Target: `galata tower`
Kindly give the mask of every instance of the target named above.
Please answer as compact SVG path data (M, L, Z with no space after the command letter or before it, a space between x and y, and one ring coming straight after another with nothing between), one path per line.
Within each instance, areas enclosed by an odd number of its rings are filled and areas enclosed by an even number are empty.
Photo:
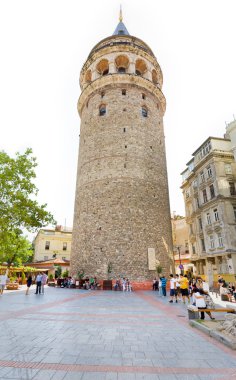
M71 262L71 274L82 272L89 276L95 276L100 280L109 278L128 277L132 282L146 284L157 275L156 268L161 267L164 274L168 275L171 263L172 239L163 123L166 101L161 90L163 79L160 67L152 51L147 44L138 38L130 35L123 22L121 13L120 20L112 36L103 39L92 49L81 71L80 78L81 93L78 103L78 111L81 118L78 166L73 227Z

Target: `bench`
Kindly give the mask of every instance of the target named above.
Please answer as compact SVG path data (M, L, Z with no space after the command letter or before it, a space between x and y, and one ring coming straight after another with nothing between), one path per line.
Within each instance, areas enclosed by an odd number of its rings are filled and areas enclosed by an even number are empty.
M199 319L199 312L217 312L234 313L234 314L236 313L236 309L232 308L214 308L216 309L210 308L204 308L206 309L201 309L197 311L189 310L188 308L188 313L189 319Z

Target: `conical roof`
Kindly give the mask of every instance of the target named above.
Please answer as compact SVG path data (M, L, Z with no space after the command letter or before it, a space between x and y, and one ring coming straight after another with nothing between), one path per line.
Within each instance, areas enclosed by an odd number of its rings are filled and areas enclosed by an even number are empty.
M120 21L117 26L113 34L114 35L129 35L129 33L127 29L122 21Z

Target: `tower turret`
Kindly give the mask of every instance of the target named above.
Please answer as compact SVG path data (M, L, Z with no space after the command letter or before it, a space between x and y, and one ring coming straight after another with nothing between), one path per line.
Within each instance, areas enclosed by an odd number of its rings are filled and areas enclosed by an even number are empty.
M154 276L157 263L161 265L167 274L170 269L170 254L172 250L172 240L163 125L163 117L166 105L165 98L161 91L163 79L160 67L150 47L144 42L128 33L121 17L113 35L100 41L91 51L81 71L80 78L81 93L78 103L78 109L81 119L79 155L75 203L71 261L72 272L76 273L83 269L87 275L95 275L101 279L107 279L108 273L112 277L124 276L138 282L149 280Z

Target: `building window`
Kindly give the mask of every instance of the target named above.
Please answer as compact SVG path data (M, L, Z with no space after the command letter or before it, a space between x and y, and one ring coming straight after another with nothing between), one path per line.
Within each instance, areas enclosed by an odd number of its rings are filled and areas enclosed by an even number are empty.
M210 235L210 248L213 249L215 248L214 238L213 235Z
M218 238L218 243L219 247L223 247L223 239L221 233L219 233L217 234Z
M198 220L199 223L199 227L201 231L202 229L202 221L200 217Z
M126 95L126 90L124 89L122 89L122 95Z
M67 249L67 242L63 242L63 251L66 251Z
M205 182L205 178L203 170L202 172L200 172L201 183Z
M210 192L211 198L212 200L215 196L215 194L214 185L212 185L214 184L210 185Z
M205 243L204 239L201 239L202 251L206 252L205 251Z
M97 72L101 75L107 75L109 72L109 63L107 59L103 59L97 64L96 68Z
M196 204L198 209L200 207L199 200L198 196L196 199Z
M225 164L225 174L232 174L232 169L231 164Z
M234 216L235 222L236 220L236 206L233 206Z
M203 196L203 202L206 203L207 201L207 193L205 188L202 192Z
M211 223L211 218L210 213L207 213L207 224L210 225Z
M50 248L50 241L46 241L45 244L45 250L49 250Z
M207 169L208 178L211 178L212 176L212 171L211 166L208 166Z
M219 221L219 214L217 209L214 209L214 213L215 221Z
M198 186L198 184L196 178L193 182L193 187L195 190Z
M146 99L146 95L144 94L142 94L142 99L145 100Z
M100 105L99 110L99 116L104 116L106 113L106 106L103 104L104 105Z
M148 116L148 112L146 107L142 107L142 115L143 117L147 117Z
M230 195L236 195L235 185L234 182L229 182Z

